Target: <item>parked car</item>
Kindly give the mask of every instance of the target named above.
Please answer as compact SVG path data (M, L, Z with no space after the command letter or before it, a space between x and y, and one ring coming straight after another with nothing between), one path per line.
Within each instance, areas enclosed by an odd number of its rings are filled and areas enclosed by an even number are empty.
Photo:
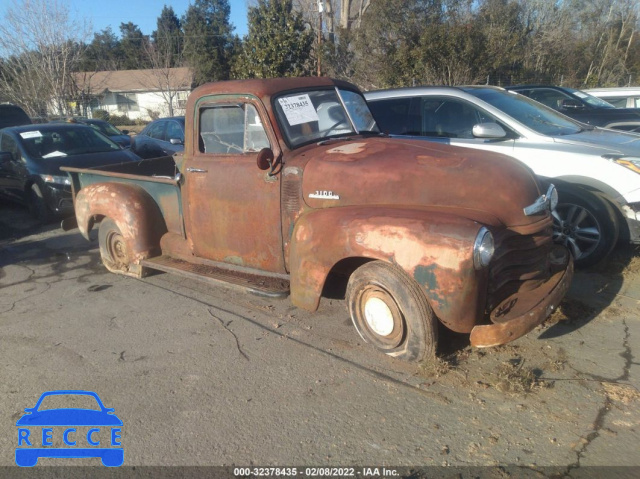
M73 214L73 207L70 183L67 174L60 171L61 166L88 167L141 160L129 150L123 150L120 146L89 126L63 123L49 123L7 128L0 130L0 195L8 199L26 204L34 216L42 222L47 222L56 215Z
M555 239L569 247L578 265L585 266L598 262L610 252L619 237L640 244L640 135L593 127L575 121L522 95L496 87L421 87L370 92L365 95L381 130L400 137L421 137L431 141L507 154L525 163L545 182L552 181L558 188L560 202L554 214Z
M10 104L0 104L0 129L12 126L27 125L33 123L29 117L23 109L16 105Z
M103 120L95 119L87 119L83 120L74 120L78 123L85 124L96 129L124 148L130 148L131 146L132 140L128 130L120 130L108 122Z
M133 139L132 148L135 153L145 159L171 155L175 153L184 151L185 127L185 119L182 115L181 117L172 117L155 120L150 123L137 135Z
M579 90L571 88L545 85L520 85L505 88L511 91L515 91L528 97L581 122L596 126L634 132L640 132L640 108L627 108L623 109L617 108L603 100Z
M599 88L584 90L584 92L601 99L611 104L617 108L640 108L640 87L619 87L617 88Z
M242 80L205 84L192 91L187 102L185 153L104 169L65 168L73 178L76 210L75 222L66 219L63 229L78 227L85 238L100 219L98 235L102 260L109 271L140 278L149 268L234 287L269 297L290 297L294 305L315 312L326 285L341 289L357 334L382 353L409 361L433 360L437 343L438 321L457 332L470 333L473 346L488 347L514 340L530 331L553 311L568 289L573 272L572 257L563 245L553 245L551 210L557 198L554 186L541 187L528 167L506 156L414 140L402 142L382 136L359 89L350 83L323 77Z

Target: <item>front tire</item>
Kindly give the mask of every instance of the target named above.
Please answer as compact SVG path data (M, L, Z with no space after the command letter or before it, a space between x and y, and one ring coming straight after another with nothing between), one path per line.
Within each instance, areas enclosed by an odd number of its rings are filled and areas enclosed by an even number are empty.
M353 324L363 340L385 354L404 360L416 362L434 360L437 344L437 320L419 285L396 266L380 261L372 261L360 267L351 275L347 287L346 297L347 305Z
M115 222L109 218L105 218L101 223L99 229L99 247L101 256L103 263L108 270L114 273L118 273L123 274L129 272L130 262L130 256L126 242L120 230Z
M576 267L586 267L591 266L599 262L609 254L617 242L619 231L617 219L614 211L607 201L587 191L579 189L559 189L559 200L557 208L553 213L554 230L553 235L555 242L565 245L573 255Z

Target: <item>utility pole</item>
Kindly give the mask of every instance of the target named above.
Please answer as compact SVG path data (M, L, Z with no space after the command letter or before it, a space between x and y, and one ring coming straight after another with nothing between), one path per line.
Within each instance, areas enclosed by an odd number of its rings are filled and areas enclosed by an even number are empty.
M323 0L318 0L318 28L317 51L317 76L320 77L321 75L321 66L322 44L322 14L324 10L324 5Z

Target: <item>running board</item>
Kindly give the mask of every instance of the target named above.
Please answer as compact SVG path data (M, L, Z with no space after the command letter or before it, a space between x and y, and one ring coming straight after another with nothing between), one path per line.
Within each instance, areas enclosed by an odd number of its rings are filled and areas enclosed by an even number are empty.
M233 287L256 295L274 298L286 298L289 294L289 281L283 278L237 271L216 266L192 263L165 255L141 261L142 266L152 269L180 275L189 278L207 282L219 286Z

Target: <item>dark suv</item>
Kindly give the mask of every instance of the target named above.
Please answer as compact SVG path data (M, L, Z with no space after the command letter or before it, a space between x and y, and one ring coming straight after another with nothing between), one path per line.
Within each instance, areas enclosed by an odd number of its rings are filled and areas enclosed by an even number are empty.
M640 132L640 108L616 108L605 101L579 90L565 87L542 85L519 85L505 88L508 90L517 92L556 110L578 121L595 126L633 132Z
M0 104L0 129L7 127L14 126L18 126L23 125L32 124L32 122L28 115L25 113L23 109L16 105L8 104Z

